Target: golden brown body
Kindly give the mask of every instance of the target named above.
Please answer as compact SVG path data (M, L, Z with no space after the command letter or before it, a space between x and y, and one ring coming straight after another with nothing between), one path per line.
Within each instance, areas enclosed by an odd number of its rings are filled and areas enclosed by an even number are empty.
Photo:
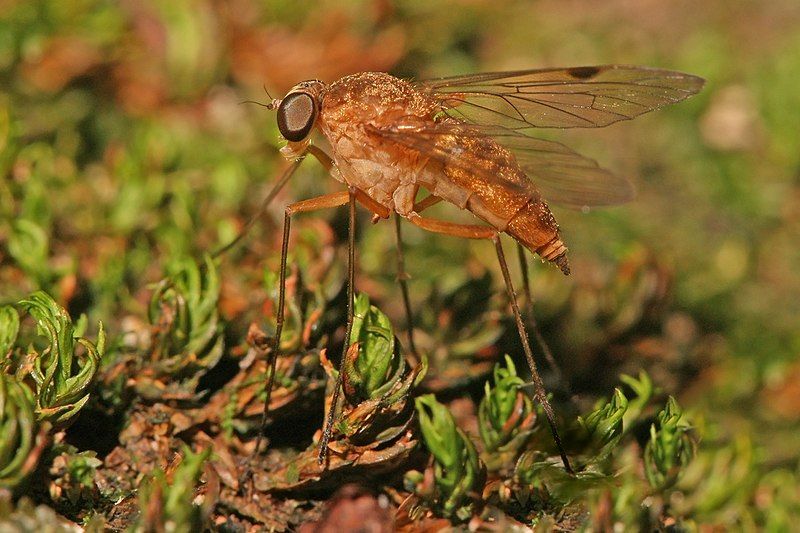
M550 209L526 174L531 172L549 197L571 207L618 204L630 199L633 191L628 180L617 178L564 145L530 136L526 130L542 127L602 127L681 100L699 91L704 80L680 72L619 65L483 73L410 83L382 73L364 73L345 77L328 86L318 79L298 83L282 100L274 100L266 107L277 110L277 127L288 143L280 152L294 162L275 186L276 191L286 182L306 154L312 154L339 180L348 184L348 189L292 203L285 208L277 320L262 425L266 423L283 321L288 248L292 215L349 204L348 237L348 320L344 338L351 339L353 321L356 201L362 203L380 217L388 217L392 210L423 229L459 237L492 239L534 385L534 395L541 404L566 471L573 472L558 434L554 414L536 367L498 232L507 232L528 249L557 264L565 274L569 272L565 249ZM457 224L421 216L419 212L443 199L476 215L491 226ZM340 371L322 436L318 464L324 464L344 373ZM414 353L412 315L404 279L402 255L398 253L399 273L409 325L409 343ZM330 142L333 158L311 143L311 134L317 127ZM417 204L416 196L422 186L432 194ZM400 224L396 218L396 237L401 243ZM344 343L343 361L349 348Z
M339 173L337 179L361 190L382 206L407 218L414 215L414 202L419 188L423 187L436 196L472 213L498 230L507 233L529 249L554 262L566 271L566 248L560 238L556 221L540 193L518 164L513 154L493 139L466 125L440 115L440 101L405 81L383 73L361 73L340 79L322 90L318 124L331 145L333 158ZM420 150L394 142L377 133L388 124L417 130L433 127L444 122L453 132L437 135L434 142L442 151L464 153L459 164L439 160Z

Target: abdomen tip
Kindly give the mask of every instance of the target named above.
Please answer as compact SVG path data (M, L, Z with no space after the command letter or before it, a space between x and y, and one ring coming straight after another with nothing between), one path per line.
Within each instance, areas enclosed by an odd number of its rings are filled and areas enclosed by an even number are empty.
M552 260L560 269L564 275L570 275L570 269L569 262L567 258L566 253L565 253Z

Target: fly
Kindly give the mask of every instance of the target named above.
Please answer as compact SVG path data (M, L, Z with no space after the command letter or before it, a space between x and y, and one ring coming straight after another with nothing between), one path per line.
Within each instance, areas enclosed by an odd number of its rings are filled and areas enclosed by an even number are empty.
M573 472L555 424L555 418L534 360L499 236L506 232L517 242L523 267L525 250L537 254L569 275L568 251L547 201L575 208L620 204L633 198L633 188L628 180L614 175L562 144L530 136L534 128L603 127L688 98L703 88L703 78L674 71L633 66L609 65L475 74L417 82L403 80L384 73L368 72L347 76L329 84L314 79L294 86L282 100L274 100L266 106L277 111L279 132L289 142L280 152L292 162L269 196L286 183L305 155L313 155L346 190L290 204L285 210L280 268L280 285L275 339L268 366L265 407L256 448L257 453L267 416L283 322L287 255L291 221L294 214L349 205L346 351L352 329L355 257L354 236L356 202L371 211L377 221L395 214L398 249L401 253L400 222L401 218L427 231L464 238L493 241L525 355L532 373L534 397L542 406L566 471ZM423 215L426 208L443 201L469 211L484 224L459 224ZM334 391L320 447L319 462L324 463L341 385L341 373ZM409 323L410 349L415 354L408 292L399 253L399 276ZM330 154L310 141L313 132L319 131L330 145ZM528 270L522 270L526 293ZM425 199L416 200L421 191L427 191Z

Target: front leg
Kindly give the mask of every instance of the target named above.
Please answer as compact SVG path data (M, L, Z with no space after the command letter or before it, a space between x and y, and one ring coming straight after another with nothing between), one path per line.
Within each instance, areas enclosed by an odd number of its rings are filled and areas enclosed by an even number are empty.
M285 170L281 176L275 183L272 188L262 202L258 210L248 221L236 237L228 243L212 253L212 257L216 258L222 255L235 246L244 238L257 221L265 214L270 203L286 184L303 161L302 154L292 162Z

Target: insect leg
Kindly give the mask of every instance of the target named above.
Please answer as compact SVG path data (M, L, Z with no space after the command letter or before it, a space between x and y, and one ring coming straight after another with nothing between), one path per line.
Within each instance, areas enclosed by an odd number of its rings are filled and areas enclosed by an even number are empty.
M555 414L550 404L542 381L535 363L517 301L506 260L503 251L498 231L493 228L482 226L458 224L440 220L422 217L414 212L408 219L416 225L422 228L433 232L471 239L491 239L495 244L497 255L512 308L523 349L532 374L535 398L541 404L566 471L574 474L562 444L555 421Z
M411 308L409 295L408 282L409 277L405 269L405 265L401 229L401 215L395 214L395 228L397 247L397 253L398 271L397 278L401 287L402 294L407 322L407 330L410 350L419 362L419 354L414 341L414 332L413 313ZM442 201L440 197L431 194L413 205L413 212L418 213Z
M494 239L498 234L497 230L487 226L462 224L449 222L431 218L423 217L414 212L409 215L409 220L415 225L428 231L458 237L472 239Z
M529 324L551 370L556 376L559 383L562 381L562 375L559 367L551 351L538 326L533 310L533 299L530 284L528 266L525 255L525 249L521 244L517 243L518 256L522 275L523 287L526 303L526 313Z
M534 386L534 395L542 406L566 471L570 474L574 473L564 450L556 425L554 412L550 404L542 381L538 372L521 315L500 239L499 234L493 238L507 291L512 307L518 331L531 372Z
M264 215L268 206L281 189L283 188L304 159L300 158L293 162L283 173L274 185L262 202L258 210L247 222L244 227L234 239L214 252L211 257L216 258L225 253L239 243L244 238L255 223L259 219Z
M415 203L413 207L413 212L419 213L428 208L441 202L443 198L431 194L419 202Z
M307 149L309 153L317 159L329 173L336 167L331 157L323 150L315 145L310 144Z
M390 209L377 202L364 192L358 189L354 189L352 193L357 201L373 213L373 223L377 222L380 219L387 219L391 213Z
M407 331L410 351L419 362L420 358L414 340L414 331L413 315L410 302L408 286L408 281L409 277L405 269L405 265L401 229L401 216L395 213L395 231L397 247L397 278L400 285L407 321Z
M347 193L349 201L348 236L348 270L347 293L347 322L342 357L343 362L349 347L353 324L353 312L355 265L355 233L356 211L356 189L352 188ZM323 464L327 455L328 444L332 435L332 429L343 377L343 373L340 369L334 390L320 445L318 457L318 464Z
M257 455L265 430L266 423L268 418L271 393L274 382L274 377L277 359L279 352L281 335L284 321L285 291L288 248L291 222L291 218L294 214L336 207L343 205L348 201L349 193L342 191L294 203L285 208L279 279L279 295L276 322L276 330L267 368L265 389L266 395L260 428L253 453L251 457Z

